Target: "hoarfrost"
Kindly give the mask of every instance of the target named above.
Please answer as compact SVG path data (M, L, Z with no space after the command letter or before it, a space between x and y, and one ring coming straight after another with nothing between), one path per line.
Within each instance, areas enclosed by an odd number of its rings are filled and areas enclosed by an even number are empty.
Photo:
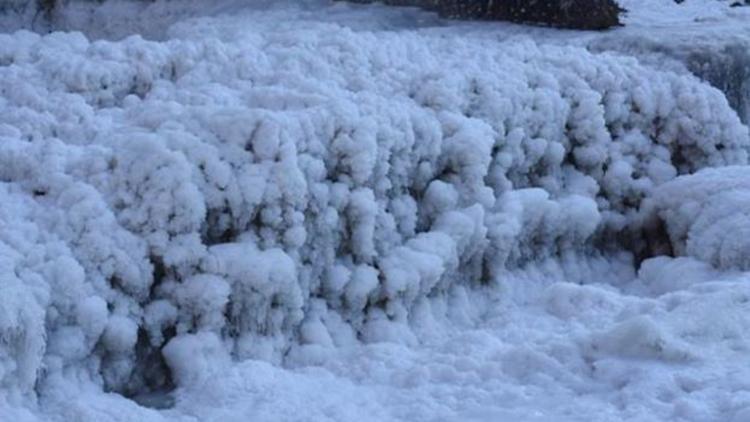
M157 43L134 36L118 42L90 41L80 34L37 35L26 32L0 35L0 185L2 296L0 303L0 385L21 395L41 391L67 377L79 377L112 391L136 393L150 384L187 386L226 370L213 356L264 359L277 362L297 344L327 348L355 340L415 343L412 324L429 324L431 312L447 312L439 300L465 301L467 289L497 287L506 271L572 253L596 255L634 247L656 217L665 220L675 250L723 266L746 267L747 237L740 233L720 245L714 240L726 208L711 203L732 202L733 210L748 208L744 196L714 198L710 185L714 173L739 178L745 170L715 170L681 178L704 168L748 163L748 132L720 92L689 76L651 70L630 59L568 47L541 46L526 40L486 45L409 33L359 33L331 24L260 31L230 31L244 22L227 18L222 32L199 20L173 28L174 39ZM681 345L654 352L654 342L669 341L647 320L637 320L600 335L609 344L624 344L643 333L646 339L623 352L628 356L682 359ZM749 227L741 210L727 216ZM146 373L146 361L163 374Z

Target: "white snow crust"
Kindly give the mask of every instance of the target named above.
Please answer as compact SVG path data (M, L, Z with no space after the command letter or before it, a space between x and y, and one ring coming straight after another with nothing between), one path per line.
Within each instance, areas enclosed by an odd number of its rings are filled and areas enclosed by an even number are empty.
M590 421L745 421L750 415L750 375L744 361L750 347L750 288L745 271L750 270L750 134L724 93L686 72L661 70L630 57L525 37L492 39L442 28L410 31L365 8L337 4L316 14L311 5L215 3L205 17L185 18L202 10L196 3L179 12L160 2L166 20L178 20L153 41L136 34L112 41L77 32L34 33L24 30L0 34L0 419L19 421L245 421L457 420ZM104 10L132 10L133 3L107 3ZM69 21L84 17L73 3Z

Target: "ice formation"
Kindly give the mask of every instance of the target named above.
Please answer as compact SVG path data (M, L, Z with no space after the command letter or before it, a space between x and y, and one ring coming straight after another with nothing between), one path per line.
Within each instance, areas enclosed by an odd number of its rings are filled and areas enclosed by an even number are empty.
M418 343L416 328L451 312L463 312L469 305L447 310L446 298L460 303L477 290L499 288L509 271L527 271L531 264L578 254L595 260L630 252L645 260L667 247L703 274L712 274L708 264L727 269L748 269L747 165L750 136L723 94L692 76L653 70L628 57L519 40L482 44L458 37L449 39L411 32L356 32L335 24L268 23L248 29L245 17L224 17L220 26L206 18L175 25L168 41L148 41L136 35L119 41L92 41L79 33L54 33L42 36L26 31L0 35L0 260L3 270L0 298L0 388L11 403L62 393L61 385L86 385L131 396L171 387L200 388L221 373L240 384L230 360L303 361L318 353L360 342ZM646 317L619 319L580 340L584 358L604 364L611 357L683 362L695 358L684 344ZM576 299L607 308L608 316L621 308L604 293L577 286L560 286L548 291L547 312L562 320L580 312ZM646 260L639 276L653 292L668 293L675 285L664 281L671 257ZM524 350L504 355L505 364L519 379L532 376L523 370ZM245 362L257 371L273 371L259 362ZM659 224L667 234L652 238ZM726 239L717 235L743 227ZM535 364L553 365L539 355Z
M733 166L717 169L707 169L692 175L679 178L659 187L653 197L654 207L662 220L666 222L671 242L677 254L693 256L718 268L747 270L750 266L750 234L746 232L750 227L747 223L750 217L748 205L748 185L750 179L746 166Z
M632 60L574 50L549 49L526 42L487 50L458 41L437 41L419 36L358 34L332 26L304 32L250 33L241 40L184 38L156 44L133 36L119 43L91 42L77 34L36 35L24 31L1 38L3 202L8 228L2 232L8 274L17 274L2 287L20 300L3 301L3 382L29 392L41 374L74 368L102 378L107 389L131 389L138 347L159 347L195 333L216 332L235 357L277 359L296 337L331 345L328 320L349 327L350 337L376 338L409 323L410 311L427 297L477 283L491 283L505 269L565 250L584 248L598 232L638 225L638 204L658 185L703 167L746 163L749 135L720 93L690 78L645 70Z

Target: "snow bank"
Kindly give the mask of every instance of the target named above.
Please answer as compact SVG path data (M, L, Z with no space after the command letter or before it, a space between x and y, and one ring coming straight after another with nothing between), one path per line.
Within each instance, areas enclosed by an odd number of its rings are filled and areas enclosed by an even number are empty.
M545 47L527 41L489 44L404 33L356 33L335 25L317 24L301 29L291 23L248 29L247 20L226 18L220 26L201 19L173 27L172 40L152 43L135 36L118 42L92 41L77 33L38 35L24 31L0 36L0 196L3 296L16 299L0 301L0 386L19 395L48 391L44 384L87 378L109 390L131 394L204 380L223 369L208 357L220 350L238 359L257 358L278 362L293 344L302 343L324 350L359 341L415 342L410 326L430 313L430 298L459 297L469 287L498 285L505 271L567 252L592 253L594 246L619 247L610 234L642 228L641 202L662 184L702 168L747 163L748 133L721 93L691 77L648 70L634 60L572 48ZM643 320L602 335L608 343L619 344L644 331L648 337L627 354L654 356L649 342L663 337ZM682 356L678 346L664 355L670 359ZM666 198L659 209L671 210Z
M665 221L671 242L676 254L692 256L723 269L750 269L750 226L750 172L746 166L733 166L717 169L707 169L690 176L685 176L660 186L655 193L653 200L653 206L661 219Z

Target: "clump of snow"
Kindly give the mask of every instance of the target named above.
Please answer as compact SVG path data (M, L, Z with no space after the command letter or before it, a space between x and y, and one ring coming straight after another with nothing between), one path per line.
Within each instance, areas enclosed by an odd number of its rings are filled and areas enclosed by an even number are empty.
M194 385L202 383L208 378L216 375L228 365L229 357L224 346L221 341L216 335L209 332L202 332L197 334L187 334L174 338L164 347L163 352L166 362L170 367L175 380L181 385Z
M659 187L653 196L653 207L660 218L665 221L670 239L676 254L695 257L722 269L750 269L750 235L748 223L750 219L750 172L746 166L731 166L722 168L703 170L693 175L680 177Z
M653 295L660 295L688 288L693 285L719 279L722 274L706 262L689 257L681 257L673 258L665 256L658 256L642 262L638 272L638 278L648 292Z
M631 318L618 324L606 332L595 335L587 347L587 354L601 358L604 354L627 358L656 359L670 361L680 361L690 359L689 347L662 333L660 328L651 318L639 316Z

